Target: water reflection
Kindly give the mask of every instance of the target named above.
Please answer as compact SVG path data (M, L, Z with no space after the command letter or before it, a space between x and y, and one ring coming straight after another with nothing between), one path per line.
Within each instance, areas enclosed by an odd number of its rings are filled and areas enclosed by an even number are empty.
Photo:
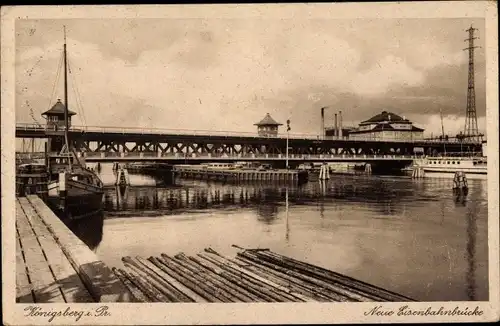
M124 216L129 211L156 211L159 215L168 211L192 209L210 209L224 207L255 207L262 221L272 221L276 216L279 208L284 202L286 196L292 205L307 205L319 202L324 207L324 203L341 202L361 203L377 210L383 215L394 215L401 214L404 207L401 203L406 201L413 200L418 189L411 186L410 180L372 179L358 177L354 178L338 178L325 182L312 182L299 186L275 185L271 184L233 185L213 184L205 182L185 182L181 181L175 186L166 187L132 186L124 188L112 187L107 189L105 195L105 208L109 215L119 215ZM425 200L438 200L434 196L426 196Z
M468 299L472 301L476 299L476 287L477 289L476 280L476 253L477 231L478 233L477 224L477 219L480 214L480 207L478 203L480 199L479 196L480 192L476 192L471 194L470 203L468 206L466 217L467 228L466 229L467 236L466 253L467 264L466 281L467 287L466 291ZM482 183L481 185L478 187L482 187Z
M288 244L290 239L290 235L289 216L289 204L288 191L288 187L286 187L285 192L286 190L285 196L286 194L285 201L286 206L285 210L286 209L285 215L286 213L286 220L285 224L286 226L285 239Z
M89 215L77 220L73 220L63 219L63 221L70 230L92 250L96 250L103 239L103 232L104 214L102 210L93 214Z

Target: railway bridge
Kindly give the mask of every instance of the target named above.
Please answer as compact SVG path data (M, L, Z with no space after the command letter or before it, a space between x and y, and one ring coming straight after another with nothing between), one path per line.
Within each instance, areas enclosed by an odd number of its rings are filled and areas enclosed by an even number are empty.
M438 139L428 140L410 139L406 140L396 139L350 139L304 134L290 134L286 137L267 137L253 133L236 132L171 129L106 127L86 127L72 126L69 133L70 141L81 155L95 161L118 160L140 161L147 160L214 160L221 159L234 160L244 158L256 158L260 160L285 160L288 145L288 153L291 158L329 160L371 160L389 156L393 159L397 157L408 157L416 154L435 155L446 152L481 152L482 143L456 139ZM63 131L51 126L17 123L16 128L16 138L49 139L48 151L57 151L63 144Z

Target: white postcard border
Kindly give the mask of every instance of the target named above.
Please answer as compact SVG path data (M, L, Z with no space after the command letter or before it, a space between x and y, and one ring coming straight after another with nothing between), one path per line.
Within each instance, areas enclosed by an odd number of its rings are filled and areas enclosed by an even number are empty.
M499 319L499 236L498 197L499 193L498 154L498 20L496 2L479 1L475 2L376 3L319 4L237 5L116 6L65 6L2 7L1 28L1 74L2 88L1 92L2 226L2 253L3 315L6 325L31 325L48 324L49 317L26 316L26 308L33 305L15 304L15 257L15 213L13 204L15 200L14 178L15 76L14 60L15 56L15 19L140 18L195 18L199 17L224 18L238 18L306 19L313 18L335 19L364 18L485 18L486 31L482 37L486 38L487 78L488 199L489 219L489 302L428 302L406 303L353 303L209 304L51 304L36 305L47 311L80 311L84 314L77 322L74 317L55 316L49 324L87 324L91 325L110 324L134 325L139 324L259 324L310 323L441 322L490 321ZM473 310L477 308L483 312L481 316L398 316L397 311L406 305L413 309L452 310L456 307ZM384 311L394 311L392 316L373 316L365 314L376 306L381 306ZM94 317L95 308L107 306L111 316Z

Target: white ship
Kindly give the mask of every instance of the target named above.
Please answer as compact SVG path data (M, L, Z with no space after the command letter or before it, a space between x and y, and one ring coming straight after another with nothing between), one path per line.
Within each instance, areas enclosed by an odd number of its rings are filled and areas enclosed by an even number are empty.
M487 157L483 156L465 157L448 157L444 156L442 157L427 157L416 162L415 167L422 168L424 172L447 173L455 174L457 172L463 172L467 175L474 174L480 174L487 175Z

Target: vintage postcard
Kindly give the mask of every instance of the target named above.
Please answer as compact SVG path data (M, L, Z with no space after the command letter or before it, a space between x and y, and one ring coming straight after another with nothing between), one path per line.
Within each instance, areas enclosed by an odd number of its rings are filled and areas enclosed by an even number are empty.
M489 1L459 2L118 6L69 6L1 7L1 154L3 316L5 325L128 325L476 322L499 320L498 111L498 64L497 3Z

